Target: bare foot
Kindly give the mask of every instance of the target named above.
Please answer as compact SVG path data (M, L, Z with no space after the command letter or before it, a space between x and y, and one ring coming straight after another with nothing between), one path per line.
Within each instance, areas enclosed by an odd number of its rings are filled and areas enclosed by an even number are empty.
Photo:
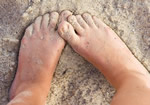
M62 22L59 26L58 30L61 37L65 39L73 48L74 50L94 65L101 71L110 82L117 90L117 92L112 101L112 105L150 105L149 96L150 98L150 76L148 72L146 70L138 61L132 54L125 44L123 42L116 34L113 30L112 30L105 24L99 19L97 17L89 15L88 13L84 13L83 16L79 15L75 16L69 16L68 18L68 22Z
M98 68L105 76L110 82L117 90L117 92L113 98L111 105L150 105L150 99L149 101L150 93L150 76L149 74L143 66L132 54L125 44L122 41L116 34L113 30L112 30L105 24L99 19L97 17L89 15L88 13L84 13L83 16L79 15L75 16L69 16L68 19L69 22L62 22L59 26L58 30L61 37L65 39L73 48L74 50Z
M59 19L59 15L57 12L53 12L50 14L46 14L37 18L34 23L29 26L26 30L25 34L22 40L21 45L19 56L19 60L17 72L16 76L11 88L10 93L10 98L12 101L8 104L11 105L44 105L45 103L46 98L50 88L50 85L55 68L58 62L60 56L65 44L65 41L59 36L57 30L55 29ZM67 16L71 15L71 12L67 11L63 11L65 12L62 12L60 17L60 21L65 21Z
M146 70L135 58L127 47L123 42L116 34L116 33L105 24L99 19L98 18L87 13L85 13L81 16L82 15L73 16L73 15L68 17L68 22L63 22L59 25L59 29L58 30L61 37L65 39L72 46L74 50L94 65L102 72L111 83L114 87L119 88L123 82L124 81L126 81L127 77L131 79L129 75L133 75L131 77L135 76L140 75L140 79L147 81L147 77L145 80L144 78L149 76L148 72Z

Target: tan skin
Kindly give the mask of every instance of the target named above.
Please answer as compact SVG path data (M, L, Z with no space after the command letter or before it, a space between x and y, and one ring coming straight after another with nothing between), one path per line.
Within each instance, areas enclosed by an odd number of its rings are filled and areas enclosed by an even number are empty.
M57 64L63 48L65 44L65 40L71 45L74 50L98 68L105 76L111 84L115 87L117 91L110 105L150 105L150 99L149 101L150 93L150 75L140 62L134 57L130 51L114 31L113 31L98 18L87 13L85 13L82 15L78 15L74 16L71 12L67 11L63 11L60 16L55 12L50 13L52 14L47 14L41 17L38 17L32 25L28 27L22 40L19 56L19 61L17 73L10 92L10 96L11 102L7 105L44 105L50 88L50 83ZM56 24L59 23L58 30L55 30ZM60 23L57 21L60 20Z

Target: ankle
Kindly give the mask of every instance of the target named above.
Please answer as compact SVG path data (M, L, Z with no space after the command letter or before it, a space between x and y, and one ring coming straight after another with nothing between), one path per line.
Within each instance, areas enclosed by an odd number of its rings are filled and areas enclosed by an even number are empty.
M29 84L23 83L19 85L14 91L12 89L10 92L10 97L9 95L10 99L10 100L17 96L18 95L23 92L25 92L29 93L29 92L33 94L39 94L39 92L41 96L47 96L47 95L49 91L50 86L49 88L44 86L45 85L40 84L42 85L38 84Z
M10 103L15 103L13 102L18 103L14 105L45 105L46 100L47 96L48 95L43 92L45 91L40 89L36 88L29 89L31 88L24 90L23 90L15 94L15 95L10 101Z
M148 74L144 74L140 72L133 72L135 71L131 72L127 74L122 75L120 78L118 83L116 87L118 87L115 89L119 90L118 89L126 87L127 88L128 86L131 90L133 87L133 89L137 88L141 88L150 89L150 75Z

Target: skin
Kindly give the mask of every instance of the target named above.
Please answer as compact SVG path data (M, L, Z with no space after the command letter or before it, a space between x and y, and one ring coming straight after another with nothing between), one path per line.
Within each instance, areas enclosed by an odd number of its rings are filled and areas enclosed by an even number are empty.
M150 93L150 75L140 62L136 59L127 47L119 37L105 24L98 18L87 13L84 13L81 17L81 15L72 16L70 11L65 11L61 13L59 21L58 31L55 30L58 18L58 13L54 12L49 15L51 16L45 16L49 14L47 14L42 17L38 17L32 25L28 27L22 40L19 56L19 61L17 73L10 92L10 96L11 102L7 105L45 105L46 97L50 88L50 85L54 71L60 56L65 44L65 40L71 45L74 50L90 62L102 72L105 76L108 81L115 87L117 91L110 105L150 105L150 99L149 101ZM52 14L56 14L53 17Z
M47 96L50 88L50 84L57 64L62 51L65 45L65 41L58 35L58 31L56 30L56 26L58 22L66 21L67 17L72 14L70 11L63 11L60 15L56 12L52 12L51 14L46 14L43 16L38 17L33 24L32 24L26 29L25 34L21 42L21 46L19 54L19 62L16 76L10 90L10 103L7 105L45 105L46 99Z
M74 50L99 69L99 71L103 73L107 80L115 87L117 91L111 103L111 105L150 105L150 99L149 101L150 93L150 76L146 69L143 66L133 55L127 47L123 42L112 29L111 29L99 19L98 18L87 13L85 13L82 15L83 16L79 15L74 16L74 15L68 17L68 22L62 22L59 26L59 30L58 28L59 33L61 36L63 38L71 45Z

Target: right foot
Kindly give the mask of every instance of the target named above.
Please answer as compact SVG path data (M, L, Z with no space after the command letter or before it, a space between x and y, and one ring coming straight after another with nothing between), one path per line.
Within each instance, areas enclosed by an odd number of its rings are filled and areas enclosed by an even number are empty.
M99 69L101 70L101 71L112 84L116 88L124 81L126 77L129 77L126 75L136 74L133 76L142 75L138 78L143 78L144 76L148 74L146 70L135 58L127 47L123 42L116 34L116 33L105 24L99 19L98 18L87 13L84 13L81 17L81 15L74 16L74 15L68 17L68 22L62 22L59 26L58 30L60 35L64 39L72 46L74 50L94 65Z

